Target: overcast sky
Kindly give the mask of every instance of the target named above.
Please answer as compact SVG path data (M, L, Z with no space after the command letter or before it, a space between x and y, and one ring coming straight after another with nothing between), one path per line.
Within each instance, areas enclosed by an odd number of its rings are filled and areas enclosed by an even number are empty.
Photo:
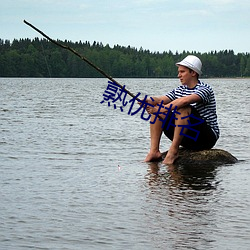
M0 0L0 38L12 40L15 38L27 38L42 37L38 33L23 23L24 19L31 23L35 26L54 39L77 41L92 41L102 42L105 46L107 43L111 46L118 44L124 46L130 46L138 48L148 49L153 52L156 51L162 52L171 50L173 52L186 50L191 51L207 52L218 50L232 49L236 52L250 52L250 0L244 0L133 0Z

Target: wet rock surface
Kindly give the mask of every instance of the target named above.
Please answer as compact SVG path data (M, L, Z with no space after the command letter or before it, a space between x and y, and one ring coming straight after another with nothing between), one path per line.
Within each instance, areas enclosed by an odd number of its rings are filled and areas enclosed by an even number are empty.
M181 148L179 151L179 156L175 162L174 163L174 164L179 165L188 165L192 164L199 165L215 165L232 164L238 162L237 158L235 157L230 153L224 150L220 149L214 149L198 151L193 150L189 150ZM162 156L163 160L168 152L164 152Z

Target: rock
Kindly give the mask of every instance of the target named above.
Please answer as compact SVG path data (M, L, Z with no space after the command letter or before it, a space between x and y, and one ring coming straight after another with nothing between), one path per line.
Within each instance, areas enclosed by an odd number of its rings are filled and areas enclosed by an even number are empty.
M198 151L193 150L189 150L182 148L181 148L179 152L179 158L173 163L176 165L189 165L193 164L198 165L211 165L215 166L225 164L232 164L238 162L237 158L233 156L233 155L226 151L221 149L214 149ZM164 152L162 156L163 160L167 153L168 152Z

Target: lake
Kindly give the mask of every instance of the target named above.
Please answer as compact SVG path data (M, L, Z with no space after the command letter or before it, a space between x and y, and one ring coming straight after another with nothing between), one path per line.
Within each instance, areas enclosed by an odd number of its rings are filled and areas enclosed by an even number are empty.
M120 110L101 102L108 83L107 79L72 79L0 78L0 196L0 249L66 249L187 249L249 249L250 243L250 135L250 79L205 79L204 81L212 86L216 96L218 117L221 135L214 148L225 149L239 159L238 163L230 165L198 167L194 165L186 167L168 167L160 163L151 164L142 162L149 149L149 123L140 117L140 112L134 116L128 115L128 109ZM161 95L179 85L179 79L116 79L135 94ZM166 139L161 142L161 150L166 151L171 143Z

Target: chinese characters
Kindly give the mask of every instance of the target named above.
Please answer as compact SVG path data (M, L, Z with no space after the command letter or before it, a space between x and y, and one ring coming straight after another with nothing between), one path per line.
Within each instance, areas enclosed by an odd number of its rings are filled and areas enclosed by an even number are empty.
M119 108L121 112L124 112L125 107L130 106L127 114L132 116L140 112L141 112L141 119L147 121L151 119L151 114L147 114L146 109L149 106L154 107L154 105L150 104L146 101L148 96L146 94L143 100L141 99L139 107L134 110L132 110L136 101L142 93L139 92L135 97L128 101L126 101L127 93L124 85L122 88L114 82L108 80L108 85L106 89L103 94L103 99L100 103L102 104L106 102L110 108L111 104L115 109ZM155 115L154 120L150 121L151 124L154 124L158 118L162 123L162 128L165 127L167 131L171 126L177 127L173 121L179 119L174 115L179 114L176 106L172 111L172 103L169 108L164 106L163 101L157 105L158 110L153 114ZM181 135L186 136L196 141L199 135L200 131L192 128L204 122L201 118L196 117L192 114L188 116L182 117L180 119L188 119L188 125L177 125L182 128L180 134ZM182 132L186 128L196 132L196 136L192 137ZM188 118L191 117L199 121L192 124ZM161 112L163 108L167 110L165 112ZM152 101L154 101L152 97L150 97ZM168 121L168 124L165 123ZM164 118L161 117L164 116Z

